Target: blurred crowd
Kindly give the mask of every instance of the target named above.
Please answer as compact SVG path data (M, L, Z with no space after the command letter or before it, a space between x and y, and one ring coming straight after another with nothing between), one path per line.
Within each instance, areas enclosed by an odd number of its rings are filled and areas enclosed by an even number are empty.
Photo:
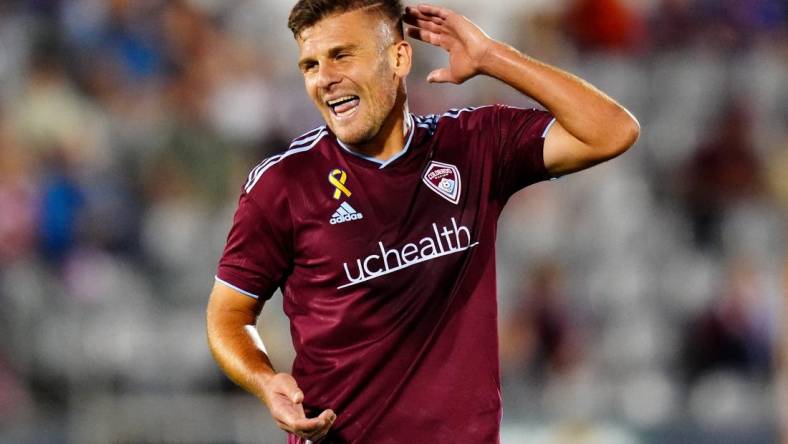
M505 405L503 443L776 442L788 420L784 341L783 318L787 293L788 135L788 2L781 0L501 0L488 7L471 0L437 1L469 16L491 35L589 80L633 111L643 126L641 141L625 156L591 170L531 187L511 200L499 229L499 287L501 352ZM282 442L262 405L234 388L214 366L205 341L203 314L215 269L244 178L259 160L288 146L289 140L322 123L306 96L296 66L297 48L285 24L291 0L5 0L0 6L0 337L0 442ZM492 102L538 106L491 79L475 79L461 87L427 85L425 75L445 60L439 51L415 43L416 66L408 84L412 112L423 114ZM293 355L286 321L277 296L264 309L261 332L279 370L288 370Z

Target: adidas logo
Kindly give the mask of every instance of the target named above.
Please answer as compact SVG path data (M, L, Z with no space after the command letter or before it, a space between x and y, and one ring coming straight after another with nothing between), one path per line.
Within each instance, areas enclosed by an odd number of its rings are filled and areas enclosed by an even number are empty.
M351 221L363 219L363 214L357 211L351 206L347 202L343 202L332 216L329 223L333 225Z

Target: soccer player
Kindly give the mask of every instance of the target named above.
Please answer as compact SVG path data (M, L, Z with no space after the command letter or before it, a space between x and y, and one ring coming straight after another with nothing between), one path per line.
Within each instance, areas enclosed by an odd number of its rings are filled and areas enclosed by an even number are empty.
M502 413L498 360L494 243L498 218L510 195L530 184L576 171L617 156L629 148L639 136L639 124L621 105L579 78L539 62L490 37L462 15L440 7L421 5L404 9L398 0L299 0L288 19L300 51L299 65L308 94L327 123L295 139L287 150L260 163L248 176L218 270L207 313L209 343L216 360L231 379L263 401L291 444L321 440L326 443L497 443ZM406 78L411 68L412 47L403 34L403 19L410 37L445 49L449 56L449 65L430 73L427 81L459 84L479 74L493 77L542 103L548 112L497 105L453 110L439 115L417 116L408 112ZM278 287L282 289L284 310L289 318L296 356L291 373L275 371L254 326L263 304Z

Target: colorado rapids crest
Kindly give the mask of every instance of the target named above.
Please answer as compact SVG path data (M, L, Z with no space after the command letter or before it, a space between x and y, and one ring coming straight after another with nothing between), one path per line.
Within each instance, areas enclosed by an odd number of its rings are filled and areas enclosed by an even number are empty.
M459 172L456 166L435 161L431 161L426 170L423 177L423 182L432 190L445 199L454 204L459 202L461 191L461 180Z

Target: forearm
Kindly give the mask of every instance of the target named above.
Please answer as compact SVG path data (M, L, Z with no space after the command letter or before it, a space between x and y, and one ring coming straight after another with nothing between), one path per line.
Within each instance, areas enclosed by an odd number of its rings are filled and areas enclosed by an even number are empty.
M551 112L562 126L574 137L590 147L606 151L615 151L624 150L633 144L639 130L638 122L627 110L601 91L574 75L531 58L511 47L499 42L493 42L480 63L479 71L505 83L539 102Z
M267 382L276 373L254 325L255 317L246 313L219 309L209 310L207 322L209 346L214 358L220 367L231 380L266 403L264 387Z
M306 419L303 403L304 395L292 375L285 373L276 373L255 327L255 322L263 306L262 302L248 296L217 282L214 287L208 304L207 315L207 330L209 346L216 361L229 378L240 386L260 399L266 406L281 429L302 438L315 441L323 437L336 419L335 413L329 409L323 411L316 417Z

